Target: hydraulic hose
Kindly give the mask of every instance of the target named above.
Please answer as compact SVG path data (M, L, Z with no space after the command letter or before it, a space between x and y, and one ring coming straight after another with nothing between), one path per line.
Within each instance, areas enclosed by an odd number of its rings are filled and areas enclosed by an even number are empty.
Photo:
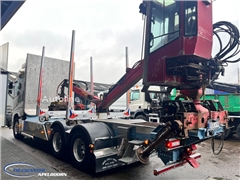
M240 48L239 50L240 44L240 34L238 28L233 24L229 22L225 21L221 21L214 24L213 25L213 32L217 39L218 39L220 48L219 49L218 53L215 55L214 59L219 60L223 63L235 63L240 61L240 58L238 58L234 60L230 60L230 58L237 56L240 52ZM223 47L223 43L219 35L219 33L224 33L229 35L229 41Z

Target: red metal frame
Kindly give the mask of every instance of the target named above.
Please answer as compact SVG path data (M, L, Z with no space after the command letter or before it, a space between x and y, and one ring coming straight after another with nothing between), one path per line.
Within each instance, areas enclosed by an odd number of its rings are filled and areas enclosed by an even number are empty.
M101 103L97 105L97 109L100 110L98 111L105 110L113 103L119 98L127 91L138 82L142 79L143 67L143 60L141 60L138 65L134 68L128 68L128 69L125 75L117 82L115 87L111 90L110 91L107 96Z
M145 50L145 57L144 61L149 61L145 63L146 73L145 73L144 84L149 85L153 84L157 84L167 86L173 86L178 87L188 83L183 77L176 75L169 75L167 71L167 61L173 62L181 58L185 61L196 59L201 62L202 61L206 61L211 58L212 44L212 33L213 35L212 26L212 5L207 5L201 0L197 0L197 15L196 19L197 25L197 35L188 37L184 35L185 26L184 19L184 5L185 1L178 1L179 5L180 3L179 16L180 20L179 25L179 37L171 42L167 44L150 54L146 54L150 50ZM146 36L150 36L150 32L146 30ZM149 17L147 21L152 21ZM149 27L152 23L147 23ZM147 16L151 16L149 13ZM147 45L146 48L150 48Z
M73 92L77 93L77 94L86 99L95 101L97 103L101 102L100 101L100 99L89 92L79 87L77 87L73 85Z
M172 169L183 166L184 164L188 163L195 168L199 167L198 166L196 163L196 159L200 158L201 156L201 154L197 153L195 154L194 154L190 156L187 158L186 158L182 161L171 164L164 167L160 169L155 169L154 171L154 175L156 176L161 174Z

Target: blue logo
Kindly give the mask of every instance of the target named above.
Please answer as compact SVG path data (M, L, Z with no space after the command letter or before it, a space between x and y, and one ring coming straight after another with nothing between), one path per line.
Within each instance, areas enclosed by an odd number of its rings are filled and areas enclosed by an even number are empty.
M24 178L26 178L34 176L39 173L45 173L45 169L41 168L37 168L34 166L30 164L26 163L16 162L17 163L12 163L5 166L4 167L4 172L9 175L13 177Z

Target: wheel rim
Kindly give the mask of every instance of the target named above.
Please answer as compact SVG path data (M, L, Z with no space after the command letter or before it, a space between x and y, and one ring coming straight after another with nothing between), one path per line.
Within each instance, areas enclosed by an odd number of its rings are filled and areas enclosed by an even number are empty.
M53 142L52 140L54 150L55 152L59 152L62 146L62 140L60 134L57 132L55 132L53 136Z
M15 123L14 130L14 134L18 134L19 132L19 125L17 121Z
M73 154L75 158L78 162L82 162L85 157L86 151L85 145L83 141L79 138L75 140L73 147Z

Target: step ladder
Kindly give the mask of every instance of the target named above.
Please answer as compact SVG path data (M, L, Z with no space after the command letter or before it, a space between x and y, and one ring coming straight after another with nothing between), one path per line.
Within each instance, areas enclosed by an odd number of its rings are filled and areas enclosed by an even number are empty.
M118 155L122 156L122 158L118 161L128 164L130 164L134 162L137 162L138 160L135 155L135 148L134 148L136 144L138 146L142 144L144 142L141 140L134 140L128 141L127 139L123 139L121 144L120 146L120 150Z

